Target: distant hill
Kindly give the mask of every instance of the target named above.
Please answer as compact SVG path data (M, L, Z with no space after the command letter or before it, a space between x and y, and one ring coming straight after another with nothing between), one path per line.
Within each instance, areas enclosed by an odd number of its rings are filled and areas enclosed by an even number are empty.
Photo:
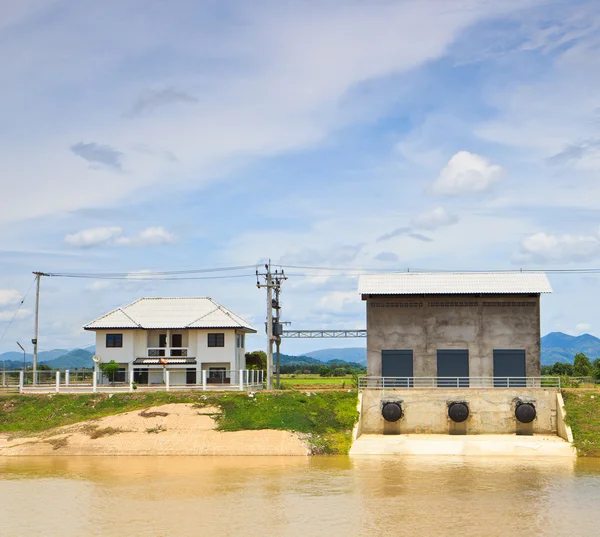
M84 349L74 349L66 354L52 360L40 362L51 367L54 369L60 369L64 370L68 369L93 368L94 364L92 358L94 353Z
M56 349L47 351L43 351L38 354L38 363L47 365L55 369L73 369L85 367L89 368L93 367L92 357L96 348L92 346L81 349L75 349L70 351L66 349ZM4 367L7 369L23 369L23 354L18 352L10 351L0 355L0 367ZM30 354L26 354L26 366L32 366L33 356Z
M541 361L542 365L552 365L557 362L564 362L573 363L575 354L582 352L592 361L596 358L600 358L600 339L590 334L585 334L578 336L573 336L560 332L552 332L541 338Z
M585 334L578 336L573 336L560 332L552 332L541 338L541 365L551 365L557 362L564 362L573 363L575 354L581 352L587 355L592 361L596 358L600 358L600 339L590 334ZM357 367L366 365L366 348L360 347L334 348L311 351L301 356L281 354L281 365L335 365ZM93 367L92 357L95 352L95 345L79 349L56 349L39 352L39 363L48 365L53 368L63 369L72 369L86 367ZM0 354L0 368L13 369L21 369L23 365L23 354L15 351L11 351ZM26 354L26 361L29 366L32 362L32 354Z
M280 362L282 366L319 366L326 365L332 367L346 367L359 368L363 365L355 362L350 362L343 360L334 360L324 361L306 356L296 356L281 354L280 357Z
M325 362L332 360L341 360L358 363L366 366L366 348L362 347L354 348L335 348L318 350L306 353L304 355Z

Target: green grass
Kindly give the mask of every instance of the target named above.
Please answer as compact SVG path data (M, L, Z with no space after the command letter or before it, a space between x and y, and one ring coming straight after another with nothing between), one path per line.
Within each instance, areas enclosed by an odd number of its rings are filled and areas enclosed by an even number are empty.
M351 431L358 417L356 392L331 392L309 394L294 392L258 393L253 397L243 394L227 394L217 398L209 398L200 405L218 405L222 412L217 418L218 429L224 431L275 429L303 433L312 446L314 453L347 453L351 445Z
M600 456L600 391L597 390L569 389L562 391L565 403L566 417L567 424L571 426L573 432L574 444L577 450L579 456Z
M39 432L48 429L68 425L82 421L88 420L172 402L194 402L199 398L193 394L188 395L180 394L172 394L164 392L150 393L116 394L111 397L105 394L71 395L67 394L45 395L6 395L0 396L0 432L4 432L24 434Z
M308 394L294 391L265 393L259 392L252 397L246 393L207 394L203 392L173 393L160 392L148 393L116 394L111 397L105 394L71 395L64 394L48 395L0 395L0 432L24 435L35 433L92 419L169 403L194 403L201 407L216 406L222 411L216 417L218 430L229 431L275 429L301 433L311 445L314 453L347 453L351 444L351 432L358 416L356 409L357 396L355 391L333 391Z
M322 377L316 374L310 374L292 375L289 374L285 375L281 375L282 385L283 389L308 389L312 387L316 389L336 389L353 388L353 379L351 375L349 375L342 377Z

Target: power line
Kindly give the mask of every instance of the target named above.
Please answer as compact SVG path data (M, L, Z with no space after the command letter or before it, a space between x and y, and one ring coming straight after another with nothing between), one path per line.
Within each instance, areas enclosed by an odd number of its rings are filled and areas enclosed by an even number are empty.
M35 278L34 278L30 286L20 302L14 314L2 335L0 338L0 342L3 340L10 327L15 319L30 291L36 281L37 277Z
M246 278L255 277L255 273L220 276L200 276L196 277L192 276L186 277L165 277L153 275L148 275L145 273L140 273L138 274L133 274L129 276L108 277L88 275L84 276L83 275L75 276L76 275L68 276L59 276L66 278L105 280L125 280L133 282L134 281L146 281L150 280L159 281L175 281L198 280L228 279L237 278Z
M414 269L410 268L398 269L382 268L334 267L324 267L291 265L283 265L274 265L283 268L322 271L335 271L341 274L356 273L358 274L371 272L380 273L445 273L539 273L586 274L595 274L600 273L600 268L562 268L502 269L472 270L457 270L435 269Z
M138 272L134 271L124 272L83 272L79 273L57 272L50 272L44 273L48 276L55 277L86 278L96 278L100 279L111 278L125 278L130 279L139 275L148 276L170 276L207 273L242 270L247 269L255 269L257 264L250 265L197 269L176 270L168 271L150 271Z

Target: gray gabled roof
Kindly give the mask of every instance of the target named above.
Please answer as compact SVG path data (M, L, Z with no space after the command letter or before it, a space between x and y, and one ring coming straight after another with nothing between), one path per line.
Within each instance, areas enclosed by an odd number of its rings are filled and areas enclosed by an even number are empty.
M359 279L359 293L363 295L401 295L424 294L528 294L551 293L552 289L545 273L509 272L500 273L400 273L361 275Z
M156 329L225 328L241 329L247 332L257 332L250 324L226 308L218 304L210 298L143 298L126 306L116 309L84 326L85 330L110 329Z

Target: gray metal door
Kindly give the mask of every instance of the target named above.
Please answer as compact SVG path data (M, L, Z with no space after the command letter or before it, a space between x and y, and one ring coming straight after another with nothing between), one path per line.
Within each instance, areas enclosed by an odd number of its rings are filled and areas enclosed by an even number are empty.
M469 387L469 353L467 349L450 349L446 350L437 350L437 377L452 377L447 379L438 379L438 386L453 387Z
M405 387L412 386L413 368L413 350L382 350L382 377L404 377L404 379L398 379L394 381L394 386ZM388 380L385 385L389 385Z
M518 349L493 350L493 365L494 387L524 387L526 384L526 355L525 350Z

